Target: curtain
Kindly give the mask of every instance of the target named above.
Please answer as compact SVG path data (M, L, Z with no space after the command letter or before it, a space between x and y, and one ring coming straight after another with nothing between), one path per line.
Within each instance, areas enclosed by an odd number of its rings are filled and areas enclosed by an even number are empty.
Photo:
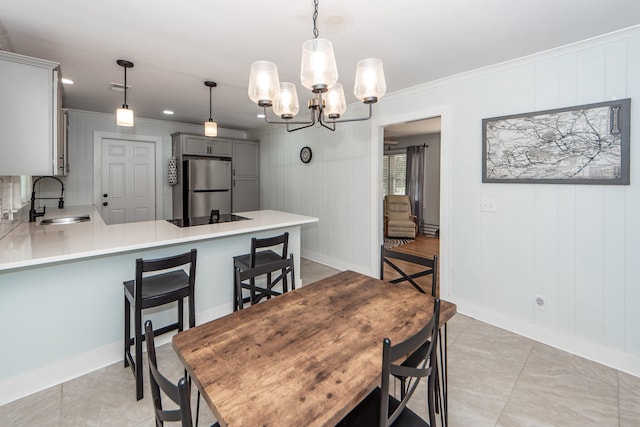
M424 173L424 169L425 163L424 159L425 151L424 146L411 146L407 148L407 181L406 192L411 201L413 214L417 217L418 220L419 230L422 226L423 212L422 205L423 207Z

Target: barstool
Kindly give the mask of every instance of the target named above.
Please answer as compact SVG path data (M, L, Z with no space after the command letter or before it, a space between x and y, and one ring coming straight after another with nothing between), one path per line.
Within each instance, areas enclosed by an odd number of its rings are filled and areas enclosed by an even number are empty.
M124 366L130 366L136 380L136 396L137 400L143 399L142 343L144 336L142 317L142 310L178 301L178 322L153 330L155 336L177 329L182 332L184 324L183 316L183 299L188 297L189 311L189 327L195 327L194 292L197 250L193 249L188 252L174 256L149 260L137 259L135 279L124 282ZM131 304L134 309L134 325L135 335L131 338ZM148 275L144 273L172 270L153 275ZM135 359L131 354L131 345L135 345ZM189 263L189 274L182 268Z
M255 285L255 279L251 277L251 292L249 297L243 297L241 293L241 288L237 282L235 271L237 269L241 272L278 261L287 260L289 232L286 232L281 235L267 238L252 238L251 243L251 249L250 253L233 257L234 263L234 311L238 310L240 306L240 298L245 303L250 302L253 304L263 298L270 299L273 294L272 292L267 292L261 293ZM282 268L282 263L276 263L273 270L266 271L267 279L267 283L266 288L271 289L275 283L282 279L284 293L288 290L288 282L286 276L286 269ZM256 251L259 249L278 246L282 244L282 252L279 254L271 250ZM273 282L271 274L276 271L280 271L281 275ZM295 283L292 279L291 288L295 290Z

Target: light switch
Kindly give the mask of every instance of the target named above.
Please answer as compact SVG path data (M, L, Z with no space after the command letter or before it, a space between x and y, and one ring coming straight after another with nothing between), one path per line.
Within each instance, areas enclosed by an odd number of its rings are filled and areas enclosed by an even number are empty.
M497 210L496 204L496 200L493 198L482 198L481 203L481 211L484 212L496 212Z

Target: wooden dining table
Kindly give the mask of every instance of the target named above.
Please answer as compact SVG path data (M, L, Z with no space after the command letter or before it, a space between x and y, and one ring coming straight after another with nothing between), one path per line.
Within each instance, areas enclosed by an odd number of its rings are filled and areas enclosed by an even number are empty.
M339 421L378 385L380 381L383 338L389 338L392 343L399 342L414 334L429 321L433 313L434 297L416 292L411 286L389 283L351 271L345 271L237 312L179 333L173 337L173 347L220 424L226 426L333 426ZM457 311L454 304L441 301L440 324L447 322Z

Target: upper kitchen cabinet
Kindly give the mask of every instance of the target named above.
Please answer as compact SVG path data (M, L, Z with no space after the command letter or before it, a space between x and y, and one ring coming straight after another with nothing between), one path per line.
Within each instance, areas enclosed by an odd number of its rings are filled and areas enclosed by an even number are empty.
M0 175L66 175L65 142L65 117L62 112L62 89L60 79L60 68L58 63L33 58L7 52L0 51L0 126L2 133L0 140Z
M173 133L172 138L174 151L174 155L179 156L187 155L202 156L232 157L232 141L224 139L184 133Z
M259 143L254 141L249 141L233 140L233 183L232 212L238 212L251 211L260 209L260 198Z

